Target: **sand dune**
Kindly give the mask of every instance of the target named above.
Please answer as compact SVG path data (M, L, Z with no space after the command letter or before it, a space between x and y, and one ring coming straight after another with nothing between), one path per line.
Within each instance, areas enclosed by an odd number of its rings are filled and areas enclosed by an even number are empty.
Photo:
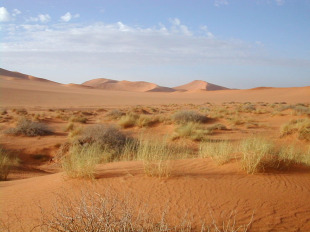
M100 79L95 79L88 81L84 82L83 85L90 86L95 87L93 88L98 88L106 90L126 91L141 92L171 92L176 91L172 89L167 87L163 87L156 85L157 84L142 81L138 81L134 82L128 81L122 80L124 81L119 81L102 78L98 78Z
M0 68L0 77L1 79L12 80L23 80L38 81L50 83L56 84L60 84L59 83L45 79L32 76L24 74L18 72L14 72L10 71Z
M175 87L173 88L180 91L191 91L202 90L211 91L220 90L224 90L228 89L228 88L220 86L203 81L199 80L195 80L187 84Z

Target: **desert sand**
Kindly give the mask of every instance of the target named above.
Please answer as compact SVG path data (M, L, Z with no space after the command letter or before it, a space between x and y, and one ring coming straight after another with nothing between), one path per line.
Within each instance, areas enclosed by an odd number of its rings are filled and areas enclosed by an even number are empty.
M302 148L310 149L309 140L299 139L294 133L281 138L280 133L281 126L291 120L307 119L309 115L296 113L293 107L274 113L280 106L300 103L309 108L310 98L310 87L278 88L258 88L246 90L233 90L201 81L197 81L172 89L145 82L114 81L107 79L95 79L81 85L73 84L66 85L27 75L1 70L0 85L0 106L8 112L2 116L0 126L1 130L0 141L1 146L17 154L20 160L20 165L12 169L7 181L0 181L0 205L2 224L10 227L12 231L29 231L40 223L41 209L48 211L52 209L56 194L79 195L82 190L100 193L107 191L115 192L121 198L130 198L136 210L145 206L158 217L167 210L167 220L171 225L185 217L193 224L193 231L199 231L202 222L211 223L214 219L220 224L228 219L232 212L238 225L250 224L247 231L310 231L310 167L302 164L297 164L288 169L278 170L268 170L262 173L248 174L241 166L238 153L232 155L230 161L220 166L212 158L202 158L195 155L182 159L172 160L170 164L171 175L162 178L152 177L145 174L144 161L118 161L96 165L95 179L69 178L62 168L57 155L61 146L72 139L70 132L65 129L73 116L86 117L86 123L74 122L78 127L84 128L97 124L106 124L121 125L118 120L108 118L107 114L116 109L126 113L167 118L149 127L140 127L136 125L119 129L136 138L142 135L153 140L173 135L178 125L169 119L177 110L195 110L213 119L201 126L205 129L217 123L225 125L227 129L217 130L207 137L215 142L219 139L230 141L236 148L243 139L259 135L278 144L294 144ZM47 124L55 132L51 135L31 137L8 135L3 132L15 126L21 116ZM187 145L193 153L197 154L201 142L187 138L181 138L170 143L177 145L179 141ZM237 119L244 120L240 124L229 119L239 106L244 106L245 101L256 107L255 111L241 111L235 115ZM28 112L22 115L18 113L22 107ZM223 117L214 115L222 110ZM40 231L38 226L33 231Z

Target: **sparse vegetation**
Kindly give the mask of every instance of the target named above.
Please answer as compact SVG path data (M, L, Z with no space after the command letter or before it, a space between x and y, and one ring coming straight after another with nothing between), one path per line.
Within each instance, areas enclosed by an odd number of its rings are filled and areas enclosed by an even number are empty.
M68 176L74 178L94 178L95 166L102 161L104 152L101 147L97 144L91 144L86 146L75 144L70 147L69 153L62 158L62 167Z
M211 135L213 131L212 129L206 129L201 126L201 124L193 122L188 122L190 123L183 124L177 127L172 137L173 140L176 139L183 137L188 138L192 140L197 141L205 140L207 135Z
M303 139L309 141L310 141L310 120L309 118L305 118L305 119L292 120L289 122L283 125L280 129L280 133L281 137L296 133L298 137L298 139Z
M253 174L254 173L260 172L264 172L266 168L276 167L278 164L278 158L276 154L274 152L274 144L271 142L263 138L259 137L254 137L243 140L241 143L240 148L242 154L241 161L243 169L247 171L247 173Z
M106 116L108 118L112 120L116 120L119 119L124 115L126 114L119 110L114 109L116 110L113 110L107 113Z
M74 122L83 123L83 124L87 123L87 118L83 116L77 115L73 116L69 119L70 122Z
M199 155L204 158L207 157L211 157L217 164L221 165L226 163L230 161L232 155L235 151L234 147L232 143L226 140L220 140L222 141L213 142L209 142L201 143L200 146Z
M45 124L31 121L25 118L23 118L19 120L15 128L10 128L4 132L7 134L14 135L22 135L31 137L36 136L41 136L48 135L53 133L51 129Z
M103 150L109 151L110 154L111 152L111 158L112 160L117 158L117 156L120 156L126 144L126 142L131 140L131 139L115 127L110 125L105 125L101 124L103 125L98 125L90 126L86 128L82 131L81 135L78 139L79 144L96 144L100 146Z
M191 122L196 123L204 123L208 121L209 120L206 116L199 113L195 111L177 111L172 117L172 118L175 122L179 124L183 124Z
M139 117L138 115L133 113L128 113L130 114L127 114L121 117L119 121L118 120L118 125L119 125L123 128L127 128L135 126Z
M0 148L0 180L7 180L7 178L12 168L18 164L18 159L7 151L1 147Z

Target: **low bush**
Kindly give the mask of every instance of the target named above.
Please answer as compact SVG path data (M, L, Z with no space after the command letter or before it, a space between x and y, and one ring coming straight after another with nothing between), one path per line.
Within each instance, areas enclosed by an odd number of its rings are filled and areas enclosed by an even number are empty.
M0 180L7 180L7 178L12 168L18 164L18 159L11 154L7 151L4 149L0 147Z
M200 123L204 123L208 121L210 119L207 117L206 116L194 111L179 111L174 114L173 114L172 118L175 122L179 124L183 124L191 122Z
M95 144L99 145L102 149L107 150L116 156L120 155L125 146L126 142L130 140L132 140L131 139L114 126L109 125L105 125L101 124L103 125L98 125L90 126L86 128L82 131L81 135L78 139L79 144ZM116 158L118 157L112 157L114 158L112 159Z
M4 132L7 134L14 135L22 135L31 137L36 136L42 136L52 134L53 132L47 125L42 123L36 122L31 121L25 118L23 118L19 120L15 128L10 128Z

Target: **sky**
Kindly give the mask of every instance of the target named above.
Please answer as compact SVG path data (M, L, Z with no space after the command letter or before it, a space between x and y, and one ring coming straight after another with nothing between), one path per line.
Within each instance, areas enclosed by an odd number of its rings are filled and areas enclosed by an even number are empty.
M262 86L287 87L310 86L310 0L48 0L0 0L0 67L6 69L23 73L63 83L79 83L96 78L136 81L148 81L164 86L172 87L184 84L194 80L201 80L231 88L250 88Z

